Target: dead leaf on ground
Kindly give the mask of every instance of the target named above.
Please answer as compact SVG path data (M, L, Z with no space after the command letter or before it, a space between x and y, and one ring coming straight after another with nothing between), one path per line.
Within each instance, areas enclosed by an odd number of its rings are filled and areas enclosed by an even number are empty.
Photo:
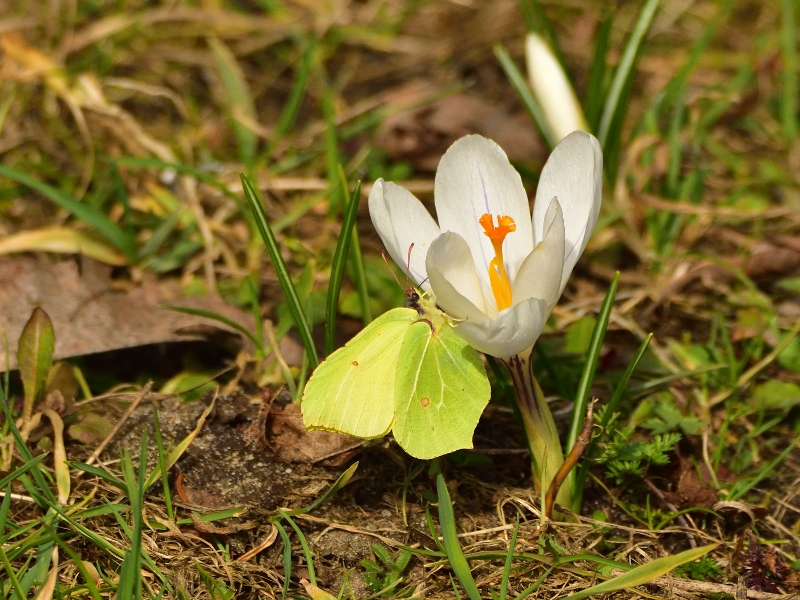
M511 160L531 160L535 158L543 159L546 155L546 150L528 116L521 112L513 113L506 107L489 101L474 93L465 92L432 101L438 91L426 83L416 82L400 88L387 108L413 106L386 117L380 128L377 143L392 159L409 161L419 170L435 171L443 153L454 141L467 134L478 133L495 141L505 150Z
M54 260L29 256L21 256L0 260L0 339L4 336L8 343L8 356L11 370L17 367L16 355L19 336L34 307L42 307L53 321L56 340L54 358L59 359L157 343L187 341L203 339L205 333L224 331L241 335L226 326L208 319L159 308L160 305L180 305L218 313L246 327L252 327L252 317L214 297L183 298L178 282L148 280L142 285L121 287L111 280L111 268L89 259L77 260ZM0 370L5 368L5 355L0 360Z
M800 271L800 237L780 237L773 241L765 241L758 244L754 247L746 267L746 275L755 280L762 280L790 275Z
M666 500L680 510L688 508L706 508L711 509L719 500L717 491L702 482L693 464L681 456L677 473L677 483L673 492L663 492Z
M267 442L278 460L290 462L316 463L324 460L333 467L347 463L353 455L353 451L362 445L363 440L337 433L318 430L307 431L302 421L300 404L289 404L283 408L273 407L270 412L267 427Z
M730 533L737 532L754 525L765 518L770 513L766 508L739 501L720 501L713 506L712 510L721 516L721 521L725 531Z

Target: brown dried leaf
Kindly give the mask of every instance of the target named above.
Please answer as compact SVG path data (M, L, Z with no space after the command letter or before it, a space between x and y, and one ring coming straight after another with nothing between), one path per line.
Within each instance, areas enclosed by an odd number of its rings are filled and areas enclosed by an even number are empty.
M80 421L71 425L67 431L69 437L82 443L89 446L95 446L105 439L112 430L114 426L114 424L107 415L103 415L96 413L90 412L82 415Z
M324 460L333 461L336 465L343 464L351 458L353 450L361 446L363 440L337 433L318 430L307 431L303 424L299 404L290 404L283 408L273 407L270 412L267 428L267 442L279 461L313 463Z
M252 317L214 297L183 298L177 282L152 282L120 289L110 278L110 268L89 259L60 261L23 256L0 260L0 288L4 293L0 295L0 336L5 335L9 343L10 369L16 369L17 340L33 308L39 306L47 312L53 323L56 338L54 358L58 359L156 343L197 340L204 337L203 332L224 331L234 332L216 321L158 308L163 304L188 306L218 313L246 327L252 327ZM0 369L4 368L5 356L0 359Z
M689 461L681 457L676 487L674 492L664 492L665 497L669 503L680 509L699 507L711 509L719 500L717 492L711 487L704 484L700 479L693 464Z
M466 92L433 101L429 100L420 107L419 102L432 98L439 91L424 83L414 82L400 89L389 103L389 109L414 105L414 107L393 114L385 119L379 131L377 144L383 148L392 159L409 161L418 169L434 171L443 153L456 139L471 133L478 133L496 141L507 153L511 160L529 160L536 157L542 158L546 151L527 115L510 113L505 107L488 101L473 93Z
M765 241L758 244L754 247L746 268L746 274L751 278L757 280L786 276L800 271L800 238L794 237L780 237L773 241Z

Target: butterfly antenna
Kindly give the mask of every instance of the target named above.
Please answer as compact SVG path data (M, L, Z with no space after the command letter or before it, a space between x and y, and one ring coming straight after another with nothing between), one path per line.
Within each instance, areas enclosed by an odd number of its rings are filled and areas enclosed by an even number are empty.
M412 287L409 285L410 277L410 260L412 251L414 247L414 243L412 242L409 247L408 252L407 258L407 262L406 277L407 275L406 287Z
M401 283L399 281L393 269L386 256L385 252L382 252L381 255L389 270L389 271L395 280L398 285L401 289L405 289Z
M406 286L404 290L408 299L409 298L415 305L419 298L419 294L417 292L417 288L410 284L410 264L411 254L414 247L414 243L412 242L409 247L407 257L406 282Z

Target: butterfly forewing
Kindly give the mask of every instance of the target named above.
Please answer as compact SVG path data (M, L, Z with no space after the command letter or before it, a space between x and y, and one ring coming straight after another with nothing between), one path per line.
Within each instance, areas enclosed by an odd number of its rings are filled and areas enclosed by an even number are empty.
M399 354L394 396L395 414L394 435L398 442L410 455L424 459L436 457L462 448L471 448L474 429L490 397L491 390L483 364L477 352L454 333L452 326L443 319L429 313L430 318L422 320L412 325L405 334Z
M301 407L304 425L309 429L324 429L366 438L378 437L387 434L392 427L394 416L395 371L404 336L412 323L420 317L414 309L398 308L387 312L376 319L342 348L331 354L314 372L306 386Z

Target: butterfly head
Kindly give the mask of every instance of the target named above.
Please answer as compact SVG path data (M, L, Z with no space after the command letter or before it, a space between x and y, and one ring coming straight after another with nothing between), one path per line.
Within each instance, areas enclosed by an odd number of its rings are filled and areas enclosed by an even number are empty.
M403 305L406 308L411 308L415 310L422 315L423 309L420 303L420 296L416 289L412 286L408 286L405 290L406 298Z

